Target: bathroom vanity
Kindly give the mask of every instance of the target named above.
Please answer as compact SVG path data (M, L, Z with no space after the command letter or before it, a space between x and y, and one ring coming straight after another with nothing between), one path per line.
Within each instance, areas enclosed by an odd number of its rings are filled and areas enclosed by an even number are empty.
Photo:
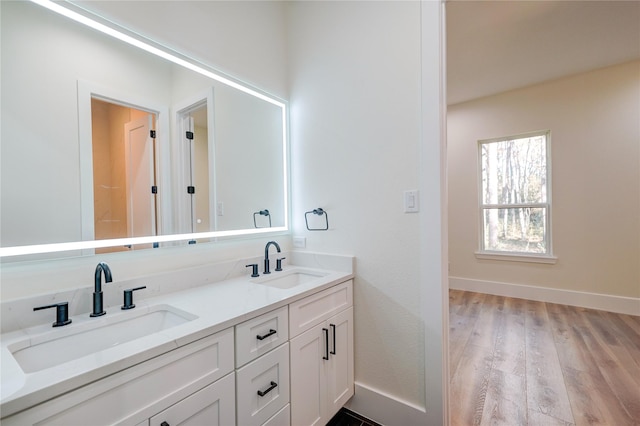
M88 312L71 316L71 324L53 328L50 322L7 332L2 334L2 424L7 426L33 424L90 425L109 424L136 425L281 425L326 424L353 394L353 259L349 257L288 253L293 264L285 265L282 270L252 278L244 266L248 260L233 262L223 280L207 283L207 271L217 269L215 265L172 273L170 277L155 277L105 285L104 292L118 292L146 281L147 289L135 293L135 308L122 311L120 304L106 303L106 315L92 319ZM186 289L175 291L177 279L190 283ZM19 304L9 306L6 302L2 305L18 314Z
M2 179L23 184L2 189L3 222L0 257L27 256L20 260L36 261L68 257L67 270L52 260L51 270L83 271L87 256L114 251L133 251L184 244L186 252L196 242L247 235L264 236L290 232L288 103L173 50L124 28L81 4L46 2L2 2L2 38L12 43L2 50L2 73L8 77L2 100L10 120L2 126L2 149L14 154L2 171ZM270 240L263 258L246 258L170 272L119 281L117 268L96 261L95 286L38 295L37 283L18 279L28 297L1 302L0 419L3 425L51 424L70 425L234 425L325 424L353 394L353 258L293 252L268 264L269 247L279 245ZM46 292L65 279L52 273ZM42 181L50 188L72 188L66 191L42 191ZM230 13L229 5L222 5L221 13ZM135 267L128 277L146 269ZM33 114L47 110L46 118ZM24 122L31 123L25 136ZM137 161L131 160L134 145Z

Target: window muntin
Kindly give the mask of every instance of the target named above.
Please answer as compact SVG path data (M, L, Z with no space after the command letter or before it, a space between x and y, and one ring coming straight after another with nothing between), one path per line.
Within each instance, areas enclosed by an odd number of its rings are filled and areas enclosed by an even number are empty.
M480 251L484 253L524 254L534 256L551 256L550 213L551 204L550 187L549 132L539 132L518 136L479 141L480 181Z

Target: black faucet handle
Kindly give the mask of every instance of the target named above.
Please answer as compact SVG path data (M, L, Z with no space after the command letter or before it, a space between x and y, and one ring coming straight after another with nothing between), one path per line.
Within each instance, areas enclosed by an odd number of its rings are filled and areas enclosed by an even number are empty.
M276 266L275 271L282 271L282 260L285 260L286 258L287 257L284 257L276 259Z
M72 320L68 318L68 302L64 301L66 302L62 302L45 306L35 307L32 309L35 311L52 308L56 307L56 321L52 325L53 327L57 327L66 325L72 322Z
M144 289L147 287L145 286L129 289L124 290L124 297L123 304L121 307L122 310L126 310L130 309L135 308L135 304L133 304L133 292L139 290Z
M259 277L258 268L258 264L248 264L250 265L246 265L246 267L252 267L252 272L251 277Z

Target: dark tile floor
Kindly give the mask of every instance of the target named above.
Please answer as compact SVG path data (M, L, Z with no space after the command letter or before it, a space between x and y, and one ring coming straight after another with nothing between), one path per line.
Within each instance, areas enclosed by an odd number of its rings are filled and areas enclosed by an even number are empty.
M381 426L381 425L371 420L365 418L343 407L329 422L326 426Z

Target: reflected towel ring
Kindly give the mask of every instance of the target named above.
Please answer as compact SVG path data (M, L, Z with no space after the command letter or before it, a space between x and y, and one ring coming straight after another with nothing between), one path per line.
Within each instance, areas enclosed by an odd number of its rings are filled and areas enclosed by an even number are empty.
M253 215L254 227L257 228L266 228L264 227L259 227L257 224L256 219L256 215L267 216L269 220L269 227L272 227L271 218L270 213L268 209L264 209L266 210L261 210L257 212L254 212Z
M316 209L309 211L305 212L305 221L307 229L307 230L312 231L325 231L329 229L328 219L328 215L326 211L325 211L321 208L316 208ZM324 228L311 228L309 227L308 216L310 214L314 214L320 216L324 215L326 224Z

